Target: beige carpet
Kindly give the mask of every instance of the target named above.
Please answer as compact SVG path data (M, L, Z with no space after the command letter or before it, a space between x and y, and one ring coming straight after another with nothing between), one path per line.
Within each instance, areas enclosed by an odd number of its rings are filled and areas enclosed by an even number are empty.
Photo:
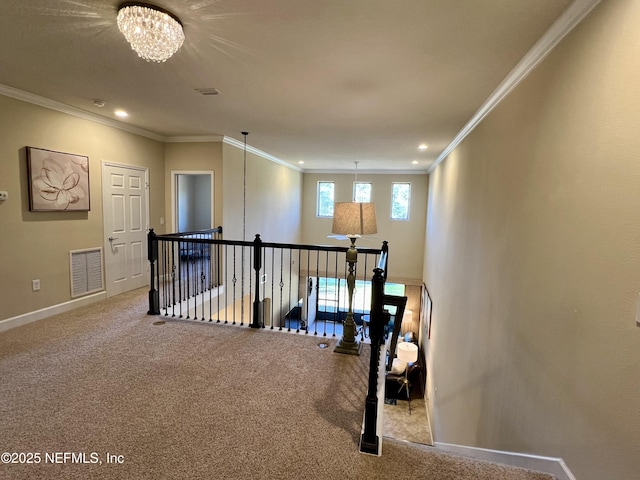
M384 423L383 428L384 435L394 439L407 441L418 444L429 445L433 445L432 437L427 414L427 407L424 398L411 399L411 412L409 412L409 403L405 400L397 400L396 404L386 404L383 406L384 412L383 417Z
M358 443L366 389L368 350L360 357L339 355L317 346L321 338L236 327L169 320L163 325L152 325L163 318L146 316L146 292L138 289L95 305L0 333L0 452L39 452L40 464L0 464L0 479L194 478L199 479L386 479L393 478L542 480L551 476L505 466L468 459L385 439L382 458L358 453ZM89 464L65 462L64 452L85 453ZM106 464L106 453L123 456L124 464ZM59 457L44 457L46 452Z

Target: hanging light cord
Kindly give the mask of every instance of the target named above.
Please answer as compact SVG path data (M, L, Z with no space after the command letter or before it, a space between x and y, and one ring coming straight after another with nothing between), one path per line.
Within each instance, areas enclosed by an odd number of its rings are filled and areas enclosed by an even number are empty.
M244 148L243 171L243 227L242 240L246 242L246 187L247 165L246 153L247 149L247 136L250 132L245 132L241 132L244 137Z
M355 167L355 180L353 188L353 201L357 203L358 197L357 199L358 183L358 166L359 162L358 161L354 161Z

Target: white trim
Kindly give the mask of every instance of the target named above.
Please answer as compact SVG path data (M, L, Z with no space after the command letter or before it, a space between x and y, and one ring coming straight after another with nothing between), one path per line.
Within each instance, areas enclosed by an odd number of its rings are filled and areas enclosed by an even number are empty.
M363 174L374 175L427 175L430 173L425 170L358 170L359 175ZM353 172L345 169L341 170L321 169L303 169L304 173L315 174L347 174L353 176Z
M0 94L6 96L53 110L90 121L122 130L158 141L164 141L165 137L144 129L137 127L79 109L38 95L13 88L6 85L0 84Z
M532 470L547 473L555 476L557 480L576 480L562 458L548 457L519 453L493 450L438 442L434 442L433 446L439 449L456 454L464 455L482 460L494 462Z
M575 0L568 8L554 23L505 78L440 155L432 165L427 169L427 173L432 173L435 169L471 132L521 81L529 75L533 70L555 47L593 8L599 4L601 0Z
M37 321L87 305L106 299L106 290L98 293L71 300L63 303L13 317L0 321L0 332L6 331L13 328Z
M146 220L145 229L148 234L151 222L150 215L150 176L148 167L126 164L122 164L102 159L101 172L102 206L103 240L104 254L106 258L109 247L108 237L111 235L106 231L105 218L105 211L107 203L105 200L105 194L106 194L104 182L105 172L105 167L112 167L138 171L144 173L145 189L146 215ZM113 296L113 286L109 284L108 278L109 262L104 258L104 274L105 288L109 296ZM149 271L149 263L146 262L147 274ZM150 283L147 281L146 286Z
M223 142L225 137L222 135L208 135L204 136L179 136L165 137L164 141L167 143L200 143L219 142Z
M171 197L172 219L172 232L178 232L177 217L177 196L176 198L177 184L176 180L177 175L209 175L211 182L211 228L216 228L215 223L215 171L199 171L177 170L171 170Z
M304 170L291 164L290 164L276 157L254 147L247 145L246 147L248 152L259 156L274 163L284 166L296 171L301 172ZM245 144L242 142L230 137L224 136L223 143L233 146L242 150L244 150Z

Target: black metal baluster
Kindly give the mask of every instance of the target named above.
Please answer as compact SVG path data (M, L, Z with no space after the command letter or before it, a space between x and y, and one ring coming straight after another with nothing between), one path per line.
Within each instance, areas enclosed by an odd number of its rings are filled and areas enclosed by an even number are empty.
M324 277L325 281L325 289L324 287L325 302L328 296L328 283L329 261L329 252L326 252ZM325 304L324 321L323 320L324 325L323 330L323 336L326 337L327 335L327 324L329 317L327 310L328 306L327 308L326 302Z
M314 333L314 335L317 335L318 316L319 312L319 276L320 252L317 250L316 255L315 288L316 292L315 299L315 304L313 307L315 310Z
M236 245L234 245L233 252L233 275L232 279L233 289L233 299L232 297L233 303L232 311L233 319L232 324L235 325L236 323L236 285L237 281L236 270Z
M302 321L302 310L303 305L299 305L300 301L300 289L301 267L301 252L298 248L298 266L296 296L296 301L295 306L300 306L300 310L298 315L296 333L299 333Z
M292 257L292 250L288 249L289 255L288 253L289 264L288 295L288 296L287 306L289 313L291 308L292 302L291 298L292 278L292 267L291 263ZM289 315L288 324L288 330L287 331L291 332L291 315Z
M337 299L336 309L335 313L333 317L333 331L332 336L337 337L337 332L338 324L342 325L340 317L340 301L341 283L341 279L338 275L339 261L339 255L340 254L336 253L335 258L336 261L335 266L335 278L337 285L337 289L336 293ZM345 262L345 270L342 277L346 279L346 259Z
M282 248L280 251L280 278L279 285L280 289L279 296L279 303L280 307L279 312L280 312L279 317L280 317L279 326L279 330L282 330L283 324L282 326L283 321L281 316L283 311L283 286L284 288L283 276L284 251ZM284 318L285 328L286 326L286 314Z
M177 259L177 265L178 287L178 292L179 296L178 299L178 304L179 318L182 318L183 298L184 300L183 287L182 261L181 257L180 248L178 246ZM180 245L180 242L177 243Z
M171 272L172 294L172 317L175 317L176 291L176 285L175 272L176 268L175 259L175 243L172 242L171 259Z
M275 274L275 248L272 248L271 275L271 331L275 328L274 324L275 324L274 306L275 304L274 300Z
M224 292L225 298L224 307L225 305L224 314L224 323L227 324L228 310L228 292L229 288L228 275L229 269L228 271L228 266L229 246L225 244L224 249L224 259L225 263L224 278L223 282L224 286Z
M200 291L196 297L196 301L199 295L200 296L202 316L201 317L201 321L204 321L206 319L205 314L205 294L207 287L207 278L206 274L207 270L207 264L205 256L205 250L206 244L200 244L200 271L201 269L200 278ZM197 309L197 300L195 303Z
M166 317L168 314L168 307L169 303L168 292L168 284L167 282L169 269L168 262L168 256L166 247L167 243L162 241L162 251L163 273L162 282L163 286L162 289L164 314Z
M304 331L305 335L309 335L309 294L312 292L309 292L309 280L311 277L311 252L307 249L307 277L304 281L304 293L302 298L304 299L302 305L307 307L306 308L304 313L307 318Z

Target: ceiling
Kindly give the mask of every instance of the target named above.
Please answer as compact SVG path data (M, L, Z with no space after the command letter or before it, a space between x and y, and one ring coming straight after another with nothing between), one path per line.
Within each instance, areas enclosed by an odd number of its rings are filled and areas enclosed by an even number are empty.
M425 171L446 149L506 76L572 3L568 0L151 0L181 18L186 38L182 49L164 64L146 63L133 52L116 26L117 0L2 0L0 23L0 81L3 85L116 121L113 111L120 107L130 114L123 123L156 139L173 141L221 136L243 141L242 131L248 131L248 145L305 170L353 170L356 160L361 171ZM221 94L204 97L197 89L214 87ZM94 98L107 102L103 109L93 105ZM417 150L420 143L429 145L426 151Z

